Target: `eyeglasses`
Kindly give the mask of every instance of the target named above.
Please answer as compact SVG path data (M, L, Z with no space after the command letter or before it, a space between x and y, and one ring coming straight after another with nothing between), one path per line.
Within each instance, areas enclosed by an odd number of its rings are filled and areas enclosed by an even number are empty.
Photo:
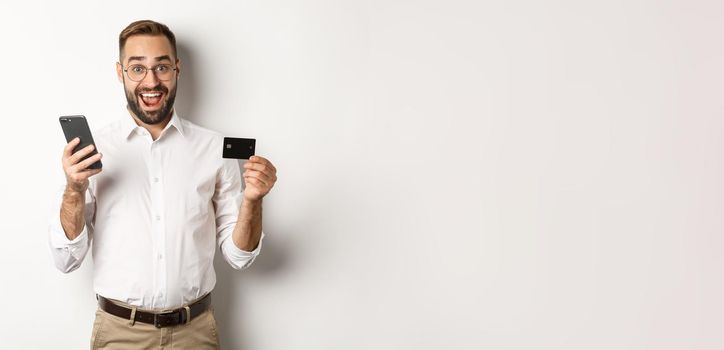
M168 64L160 64L150 68L144 66L139 64L129 65L126 69L122 69L126 73L130 80L137 82L142 81L145 77L148 71L148 70L152 70L158 79L163 81L167 81L171 79L177 69Z

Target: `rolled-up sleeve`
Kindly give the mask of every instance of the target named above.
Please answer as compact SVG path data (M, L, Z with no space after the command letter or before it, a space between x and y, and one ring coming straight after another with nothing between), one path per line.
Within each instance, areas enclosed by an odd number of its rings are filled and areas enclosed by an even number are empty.
M55 265L61 272L66 273L76 270L80 266L88 251L92 240L93 226L93 221L95 209L95 201L91 193L90 189L86 191L85 196L84 219L85 221L84 226L79 236L72 240L68 239L60 221L60 210L62 203L65 186L63 186L56 197L55 204L50 216L48 231L49 237L49 245Z
M242 250L235 245L231 237L237 222L240 208L243 198L241 183L241 178L238 161L234 159L223 159L223 163L218 175L213 200L216 218L217 241L225 261L233 268L239 270L245 269L251 265L259 254L261 249L264 236L263 231L258 246L251 252Z

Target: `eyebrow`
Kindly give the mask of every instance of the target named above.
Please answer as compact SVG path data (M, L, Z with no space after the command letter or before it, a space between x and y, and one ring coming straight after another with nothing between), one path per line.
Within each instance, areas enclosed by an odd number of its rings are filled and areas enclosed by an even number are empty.
M146 60L146 56L131 56L128 58L128 62L130 62L134 60L142 61ZM155 61L159 61L166 60L171 61L170 56L168 55L164 55L156 57L155 56Z

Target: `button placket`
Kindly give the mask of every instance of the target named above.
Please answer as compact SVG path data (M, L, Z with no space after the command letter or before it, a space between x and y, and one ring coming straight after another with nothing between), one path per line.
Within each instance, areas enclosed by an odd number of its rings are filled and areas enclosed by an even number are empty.
M167 288L167 282L165 277L167 273L166 263L163 258L165 253L166 242L165 231L165 224L163 215L165 204L163 200L163 189L162 154L160 146L157 140L151 144L149 168L150 188L152 219L151 225L155 243L154 250L156 259L154 263L155 271L155 282L156 298L159 306L165 304L164 294Z

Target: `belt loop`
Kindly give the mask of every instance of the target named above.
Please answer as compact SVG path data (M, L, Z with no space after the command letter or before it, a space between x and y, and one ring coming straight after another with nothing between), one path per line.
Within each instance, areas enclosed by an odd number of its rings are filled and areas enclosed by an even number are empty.
M136 306L132 306L130 318L129 325L132 326L135 324L135 317L137 308Z
M188 324L191 318L191 313L189 305L185 306L184 307L186 311L186 320L185 324Z

